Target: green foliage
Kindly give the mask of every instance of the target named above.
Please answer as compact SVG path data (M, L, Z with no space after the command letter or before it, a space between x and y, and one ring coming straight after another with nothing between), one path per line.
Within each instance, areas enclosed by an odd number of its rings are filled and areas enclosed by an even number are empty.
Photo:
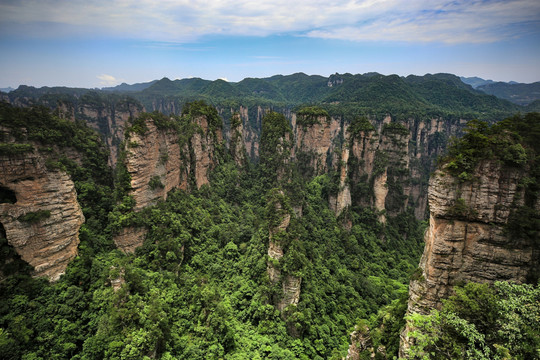
M328 111L318 106L310 106L308 107L304 107L300 109L297 113L297 124L303 127L311 126L315 124L320 124L319 118L325 118L326 121L330 120L330 115L329 117Z
M32 212L28 212L25 214L18 217L17 220L21 222L34 223L40 222L41 221L50 217L51 213L50 210L37 210L39 211Z
M430 315L412 314L408 318L414 329L409 335L416 341L409 352L410 358L435 359L460 358L471 359L530 359L537 358L540 344L540 324L537 319L540 314L540 287L526 284L521 285L504 282L497 282L493 285L470 283L455 288L456 294L444 302L441 311L433 310Z
M352 138L359 138L361 132L373 132L376 130L375 128L367 118L363 116L359 117L357 116L351 123L348 129L348 131L351 135Z
M146 114L141 114L139 117L135 118L130 118L130 125L125 131L125 136L128 137L130 133L134 133L142 136L143 135L148 131L148 128L146 124L146 119L145 115L148 115ZM134 147L136 146L131 146Z
M262 118L262 128L260 144L260 161L262 176L269 184L269 188L276 184L280 178L286 180L290 177L287 163L290 157L293 135L289 122L284 115L274 112L270 112Z
M270 113L262 120L261 161L241 169L225 156L211 175L211 184L188 193L176 189L168 193L167 200L133 213L134 199L130 196L131 180L124 163L126 147L122 146L116 170L114 195L103 157L83 161L83 167L63 156L51 157L50 165L67 170L73 178L87 223L80 228L79 255L69 266L60 280L51 284L28 276L28 269L1 270L6 279L0 282L0 352L13 358L136 359L197 359L202 358L249 359L339 359L346 355L348 334L358 319L376 318L381 307L389 305L390 317L380 317L387 329L377 340L393 354L397 345L394 331L401 323L402 301L397 306L396 299L403 299L407 292L407 283L421 253L423 225L418 223L411 214L389 217L386 226L377 222L377 214L369 209L353 208L337 219L327 205L327 194L335 182L327 174L314 179L299 177L290 159L292 135L288 119L276 113ZM273 238L283 247L284 255L277 263L282 274L302 277L300 302L279 313L273 300L282 296L282 284L271 284L267 276L268 229L279 224L287 214L291 216L289 228ZM155 116L156 126L177 129L180 143L188 148L191 136L199 130L192 120L199 115L216 116L210 105L200 104L186 106L182 118ZM137 226L147 231L144 244L133 254L122 254L113 246L112 235L127 226ZM94 133L84 146L97 151L100 147ZM11 260L14 250L6 243L0 248ZM135 119L132 124L142 129L145 122ZM293 209L301 206L303 215L295 216ZM350 231L341 226L345 221L351 225ZM99 174L107 174L104 181L98 179ZM160 178L152 178L157 189Z
M457 198L454 203L448 210L448 215L452 217L458 218L465 219L475 218L478 214L477 214L476 210L475 210L466 204L465 200L462 198Z
M540 135L540 115L536 113L530 113L522 117L517 115L491 126L486 122L475 120L469 122L465 130L465 134L460 140L455 140L451 145L447 156L441 159L441 163L448 172L464 181L471 180L474 169L481 160L488 159L498 160L506 166L522 168L527 164L533 162L539 151L538 141L533 140L534 136Z
M148 184L151 190L162 189L165 187L161 181L161 180L160 176L156 175L154 176L152 176Z
M34 148L31 144L9 143L0 143L0 155L10 155L23 154L28 152L32 152Z
M205 116L207 120L209 128L214 133L217 129L221 129L223 125L222 121L215 107L209 105L205 102L201 100L202 101L195 101L186 103L182 109L182 116L186 116L192 119L199 116Z
M402 124L400 123L394 122L390 122L392 123L387 123L383 125L382 133L388 135L395 135L406 136L410 133L408 128Z

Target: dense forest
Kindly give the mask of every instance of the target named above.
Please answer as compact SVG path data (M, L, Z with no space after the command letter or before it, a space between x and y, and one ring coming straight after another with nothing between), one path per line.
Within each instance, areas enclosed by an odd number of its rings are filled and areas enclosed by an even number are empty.
M32 277L32 268L23 261L8 242L4 228L0 226L0 359L342 359L347 355L352 331L363 336L369 345L360 354L360 358L398 358L400 331L405 327L409 280L419 276L418 268L427 221L417 219L411 206L381 218L381 211L354 203L338 216L327 202L340 185L336 170L312 176L291 155L293 133L289 119L281 113L268 110L261 119L259 159L240 163L226 138L215 148L216 164L209 176L209 183L198 187L190 177L187 188L169 190L166 199L135 213L129 173L122 162L126 150L120 150L118 165L111 168L103 138L82 119L74 121L44 106L17 107L0 102L1 137L0 156L23 157L32 151L46 157L49 170L66 172L73 181L85 220L79 232L78 254L57 282ZM204 115L211 129L235 128L234 115L221 117L215 107L261 104L277 109L297 109L300 126L308 126L329 116L380 115L392 113L397 119L418 116L476 117L493 122L526 108L481 93L447 75L402 78L395 76L337 74L327 78L297 74L260 79L249 79L233 84L192 79L177 81L163 79L125 94L104 94L82 89L54 92L20 88L8 95L14 99L23 91L34 91L34 102L55 108L60 101L107 101L121 107L134 99L150 111L158 96L179 104L182 111L143 113L127 122L125 139L148 132L145 120L151 118L157 128L178 132L178 143L193 152L186 138L201 132L192 119ZM468 358L527 359L540 356L539 285L520 285L503 282L492 285L462 284L440 310L430 315L408 315L418 328L411 356L419 358ZM468 181L478 160L499 157L501 162L531 170L526 185L527 203L515 217L527 221L509 224L509 233L538 239L540 223L535 207L540 186L539 157L540 115L513 116L491 127L487 121L471 121L462 140L454 140L440 166L450 166L455 175ZM116 248L113 238L125 226L146 228L145 242L132 253L125 253ZM289 277L301 280L301 294L297 303L281 308L278 304L284 295L283 282ZM359 134L376 130L365 117L356 116L349 132ZM271 243L278 243L284 255L276 260L267 253ZM396 135L408 129L394 122L383 129ZM37 218L20 220L37 223L48 214L32 213ZM157 177L147 184L152 188L164 187ZM64 154L74 150L79 154L77 162ZM10 203L9 194L2 191L0 203ZM121 143L120 149L138 146L133 143ZM277 271L281 276L277 281L270 275ZM287 217L287 228L279 228Z

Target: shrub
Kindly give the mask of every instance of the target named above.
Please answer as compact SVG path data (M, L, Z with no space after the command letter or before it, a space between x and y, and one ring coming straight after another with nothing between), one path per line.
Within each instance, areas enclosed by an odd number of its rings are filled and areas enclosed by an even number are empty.
M23 222L32 223L36 223L44 219L49 218L51 214L50 210L40 210L33 212L29 212L25 214L18 217L18 221Z

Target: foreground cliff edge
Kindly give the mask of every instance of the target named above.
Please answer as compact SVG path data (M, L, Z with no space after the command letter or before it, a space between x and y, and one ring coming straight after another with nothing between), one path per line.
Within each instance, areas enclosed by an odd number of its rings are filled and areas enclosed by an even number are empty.
M538 157L539 152L540 114L528 114L523 118L516 116L489 127L486 123L475 121L469 124L464 137L454 144L430 179L428 197L430 212L430 223L425 235L425 248L417 271L411 280L407 313L428 315L432 309L440 310L443 300L454 294L453 289L455 285L471 282L492 284L497 281L537 284L540 272L540 204L539 195L540 173ZM408 358L410 347L416 344L410 335L414 328L409 319L401 337L400 357Z

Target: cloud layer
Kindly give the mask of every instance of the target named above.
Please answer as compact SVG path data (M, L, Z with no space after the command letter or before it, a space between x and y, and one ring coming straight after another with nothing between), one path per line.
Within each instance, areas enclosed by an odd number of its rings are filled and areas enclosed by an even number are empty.
M243 0L16 0L5 0L0 3L0 29L4 34L8 32L32 36L80 35L85 36L114 36L155 41L188 42L207 35L247 36L292 35L345 40L463 43L485 43L540 33L540 2L536 0L474 0L468 1L426 0L337 0L333 1L323 0L265 0L261 1Z

